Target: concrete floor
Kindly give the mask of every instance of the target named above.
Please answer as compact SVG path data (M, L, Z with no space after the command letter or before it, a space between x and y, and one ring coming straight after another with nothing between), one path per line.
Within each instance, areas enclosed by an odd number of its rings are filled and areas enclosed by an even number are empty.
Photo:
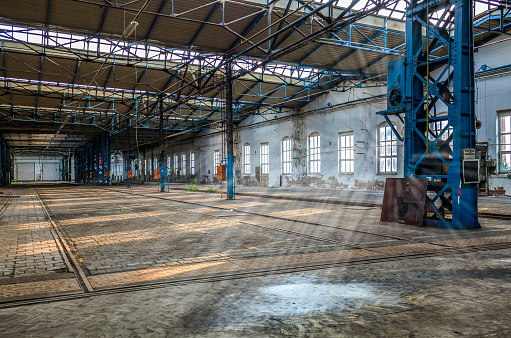
M381 193L285 189L239 188L240 196L234 201L221 200L219 194L178 190L159 194L155 185L144 185L131 188L48 185L43 186L16 186L4 188L4 196L15 195L0 217L0 268L0 335L5 336L195 336L374 336L378 337L451 336L511 336L510 306L507 300L511 294L511 223L509 219L481 218L482 230L455 230L379 222ZM481 198L481 211L509 215L511 198ZM82 281L67 268L75 260L93 292L86 292ZM55 221L52 225L41 217L43 209L36 190ZM22 299L31 302L42 297L47 303L20 306ZM59 243L57 232L61 234L64 244ZM72 255L66 255L66 244Z

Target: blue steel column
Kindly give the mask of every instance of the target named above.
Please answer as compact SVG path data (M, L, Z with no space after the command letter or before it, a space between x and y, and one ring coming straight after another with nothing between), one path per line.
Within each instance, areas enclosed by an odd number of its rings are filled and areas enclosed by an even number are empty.
M462 180L463 149L475 149L474 77L473 56L472 0L453 0L442 2L431 0L427 2L414 0L407 10L406 27L406 48L405 103L405 177L429 177L428 191L436 193L435 197L427 197L427 208L430 214L424 221L425 224L455 228L479 228L477 204L478 190L477 184L464 184ZM454 34L449 33L443 20L429 20L426 14L440 15L454 9ZM446 126L437 134L426 125L436 122L446 122ZM435 108L440 103L448 107L448 117L437 116ZM431 50L446 50L449 54L443 58L433 55ZM429 38L423 38L422 31L425 27ZM445 155L451 152L448 144L452 139L452 155ZM450 127L452 135L445 140L441 138L448 135ZM435 70L435 74L427 74L427 69ZM429 93L425 92L428 84ZM449 211L452 218L447 217Z
M451 61L458 72L454 71L453 82L453 103L457 109L449 111L449 119L456 126L453 131L454 135L453 139L454 145L452 168L450 167L448 181L452 187L461 187L457 203L453 202L453 221L459 227L479 227L477 206L478 188L477 184L462 184L461 179L462 166L461 149L471 148L475 150L475 123L474 102L475 98L474 91L475 85L473 55L473 33L472 0L459 0L453 2L456 4L455 11L455 23L454 44L450 55Z
M126 165L125 164L127 183L127 188L130 188L130 184L129 171L132 170L131 166L130 139L130 128L127 128L126 133L126 151L125 155Z
M417 123L417 119L422 118L424 114L424 109L421 101L424 95L424 87L419 75L423 76L423 74L418 74L418 59L422 57L423 41L422 31L423 27L419 21L413 18L407 17L406 24L406 84L407 101L406 102L404 157L404 176L407 178L415 176L415 165L419 157L425 150L425 145L423 141L416 133ZM425 18L425 11L417 15L423 19ZM412 0L412 9L418 2L418 0ZM422 133L425 129L425 125L420 127Z
M158 99L159 105L158 103L159 109L159 125L160 147L160 152L159 156L160 166L160 192L165 192L165 170L164 147L164 140L163 117L163 95L159 95Z
M105 136L106 147L107 155L106 155L108 160L107 165L107 184L110 185L112 184L111 173L111 151L110 138L109 136Z
M93 176L93 174L95 170L95 164L94 157L93 144L91 143L89 147L89 149L88 153L89 153L87 169L88 169L88 180L87 178L88 183L93 183L93 179L95 179Z
M10 160L10 153L9 148L3 137L4 136L0 136L0 186L3 186L9 184Z
M227 131L226 135L227 149L227 164L226 168L227 174L227 181L228 185L227 192L227 199L235 199L234 168L233 131L233 109L232 76L232 70L231 63L226 64L226 113Z
M106 143L105 138L101 138L99 144L100 144L99 149L100 147L99 156L102 159L100 167L101 175L101 184L104 185L105 183L105 172L107 161L108 160L106 154L107 153L106 148Z

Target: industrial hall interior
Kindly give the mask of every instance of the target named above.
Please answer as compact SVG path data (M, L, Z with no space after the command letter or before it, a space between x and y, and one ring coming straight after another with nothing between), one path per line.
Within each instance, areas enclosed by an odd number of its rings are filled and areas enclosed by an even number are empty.
M511 337L511 9L510 0L0 0L0 337L458 337Z

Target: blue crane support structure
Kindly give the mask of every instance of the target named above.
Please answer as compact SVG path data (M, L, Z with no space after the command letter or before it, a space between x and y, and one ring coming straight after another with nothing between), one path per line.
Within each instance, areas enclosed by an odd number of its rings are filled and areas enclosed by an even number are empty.
M111 185L111 174L110 176L111 166L110 137L106 135L102 135L89 140L80 147L75 150L75 183L89 183L105 185Z
M423 224L460 229L479 228L477 205L478 187L476 183L468 183L464 171L464 149L475 149L476 138L475 129L473 47L473 29L472 0L437 0L421 1L413 0L407 9L406 18L406 58L389 63L388 68L388 110L379 113L385 118L398 138L404 141L404 177L428 178L428 195L426 199L426 211ZM390 115L398 115L405 123L404 140L396 131L390 120ZM447 108L447 115L436 114L440 107Z

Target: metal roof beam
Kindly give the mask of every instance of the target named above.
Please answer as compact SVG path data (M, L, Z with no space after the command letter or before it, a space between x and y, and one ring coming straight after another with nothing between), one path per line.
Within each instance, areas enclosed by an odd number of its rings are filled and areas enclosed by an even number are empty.
M345 60L356 52L357 52L358 49L354 49L344 55L335 62L329 66L333 68L343 61ZM372 39L373 39L379 36L382 32L383 31L379 31L377 32L368 38L367 37L364 41L364 43L366 43Z
M47 12L47 16L46 29L48 30L50 24L51 10L51 0L48 0Z
M161 4L156 16L154 18L152 23L144 40L147 41L149 40L152 33L160 17L160 15L165 7L168 0L163 0L162 4Z
M106 19L106 17L109 7L107 6L105 6L103 12L99 27L97 33L97 35L100 35L102 31L104 23Z
M288 0L288 2L285 9L282 17L285 17L288 13L290 8L293 1L294 0ZM269 51L270 53L273 49L274 50L276 42L278 38L278 34L272 41ZM279 25L277 31L279 31L281 30L284 23L284 19L282 19L279 23Z
M197 30L192 38L188 44L188 47L191 48L193 44L200 34L205 27L206 25L206 23L202 23L198 30ZM209 21L216 11L220 6L220 2L216 2L214 6L206 18L205 22L209 22Z
M235 42L230 46L228 50L232 50L234 48L241 42L241 37L243 38L254 28L264 15L265 11L261 11L254 19L245 29L241 34L241 36L237 38Z

